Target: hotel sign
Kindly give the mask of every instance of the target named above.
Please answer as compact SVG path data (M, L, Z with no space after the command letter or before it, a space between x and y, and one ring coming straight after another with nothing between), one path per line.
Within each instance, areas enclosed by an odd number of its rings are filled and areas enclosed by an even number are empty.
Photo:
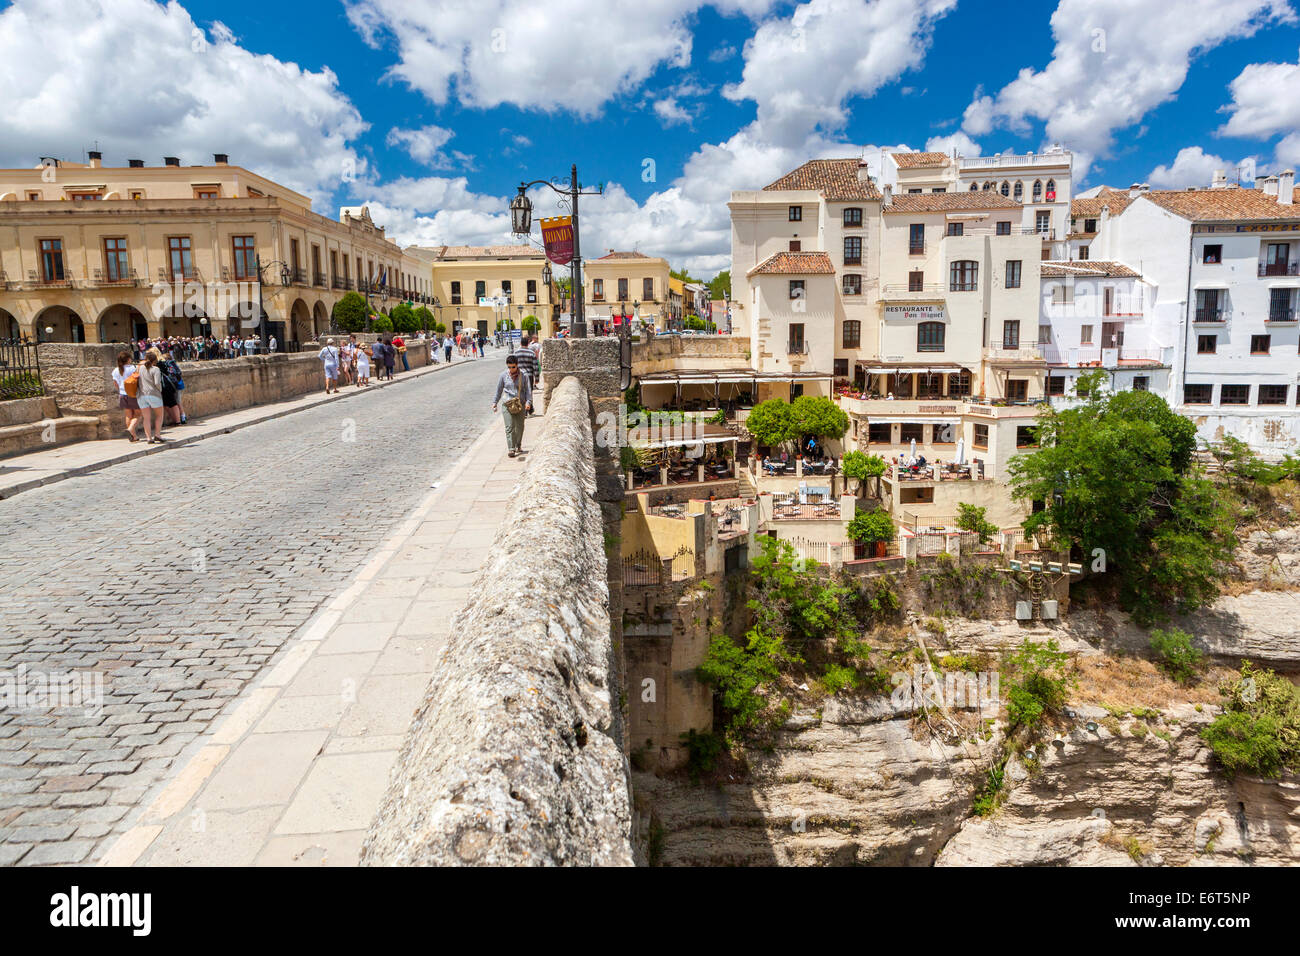
M885 305L884 310L884 318L908 321L943 321L945 317L945 306L936 304L922 304L918 305Z

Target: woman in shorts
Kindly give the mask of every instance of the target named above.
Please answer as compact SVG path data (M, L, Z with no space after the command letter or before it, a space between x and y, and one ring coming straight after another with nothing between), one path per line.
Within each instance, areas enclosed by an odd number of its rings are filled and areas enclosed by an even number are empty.
M140 409L137 399L127 393L125 382L128 377L136 371L136 366L131 363L131 354L125 350L118 352L116 368L111 375L118 388L119 398L119 408L123 410L125 426L129 439L133 443L139 441L139 437L135 434L135 429L141 418Z

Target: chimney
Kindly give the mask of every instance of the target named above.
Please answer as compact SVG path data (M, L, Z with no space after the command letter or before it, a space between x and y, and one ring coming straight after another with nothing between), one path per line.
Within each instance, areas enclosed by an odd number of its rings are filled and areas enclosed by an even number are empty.
M1142 185L1138 183L1130 184L1129 191L1129 198L1136 198L1142 191Z
M177 157L164 157L164 165L172 167L180 167L180 162Z
M129 168L143 168L145 164L143 160L139 159L129 159L128 164Z
M1211 182L1211 188L1219 189L1227 187L1227 181L1226 170L1221 169L1214 170Z
M888 206L892 205L893 191L892 185L886 184L883 189L883 205Z
M857 178L860 183L869 184L873 181L869 171L869 164L864 160L860 160L857 169Z
M222 153L213 154L214 164L219 165L228 165L228 154Z
M1263 191L1265 195L1277 198L1279 191L1279 177L1271 175L1263 178Z
M1277 200L1280 205L1289 205L1294 203L1294 189L1295 171L1289 168L1282 171L1278 179L1278 187Z
M100 168L102 159L102 152L98 151L89 151L88 155L89 159L89 164L91 168Z

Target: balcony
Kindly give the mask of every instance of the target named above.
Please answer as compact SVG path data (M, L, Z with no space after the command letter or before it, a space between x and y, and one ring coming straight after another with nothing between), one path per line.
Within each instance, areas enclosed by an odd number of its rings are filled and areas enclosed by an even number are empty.
M1295 276L1300 275L1300 261L1295 262L1265 263L1258 264L1258 277L1287 276Z
M125 274L121 269L112 275L106 276L103 269L95 269L93 273L93 284L102 287L130 287L138 285L138 276L134 269L125 270Z
M909 241L908 249L909 255L925 255L925 243L923 239L921 242Z
M1273 324L1290 323L1296 322L1296 309L1293 307L1287 308L1271 307L1266 321Z
M1123 346L1110 347L1086 346L1064 349L1051 345L1045 345L1040 348L1048 365L1064 368L1106 368L1111 369L1123 367L1167 367L1172 363L1173 348L1142 349Z
M327 280L325 274L321 272L313 272L313 285L322 288L327 288Z
M800 341L792 341L787 343L787 355L804 355L808 354L808 348L806 342Z
M294 268L289 271L290 280L289 284L297 286L307 286L307 277L306 270L301 268Z
M987 347L983 350L984 359L992 364L1010 365L1029 364L1040 364L1045 362L1044 355L1037 342L1025 342L1013 343L1004 342L1001 346Z
M887 283L882 286L881 300L916 301L943 298L944 287L942 283L923 283L919 286L914 286L909 283Z
M1221 307L1215 307L1211 308L1196 308L1194 321L1198 323L1222 323L1226 321L1225 310Z

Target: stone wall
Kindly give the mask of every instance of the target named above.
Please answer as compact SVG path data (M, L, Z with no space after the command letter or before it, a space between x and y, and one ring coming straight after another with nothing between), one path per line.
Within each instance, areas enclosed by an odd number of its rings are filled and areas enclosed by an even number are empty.
M750 339L745 336L723 335L668 335L652 337L633 346L633 363L635 374L642 375L660 371L696 369L750 368Z
M597 488L589 394L575 375L548 386L545 419L511 507L474 589L479 599L454 619L450 636L405 741L397 768L361 850L364 865L630 865L633 861L629 777L620 720L622 687L614 667L604 523Z

